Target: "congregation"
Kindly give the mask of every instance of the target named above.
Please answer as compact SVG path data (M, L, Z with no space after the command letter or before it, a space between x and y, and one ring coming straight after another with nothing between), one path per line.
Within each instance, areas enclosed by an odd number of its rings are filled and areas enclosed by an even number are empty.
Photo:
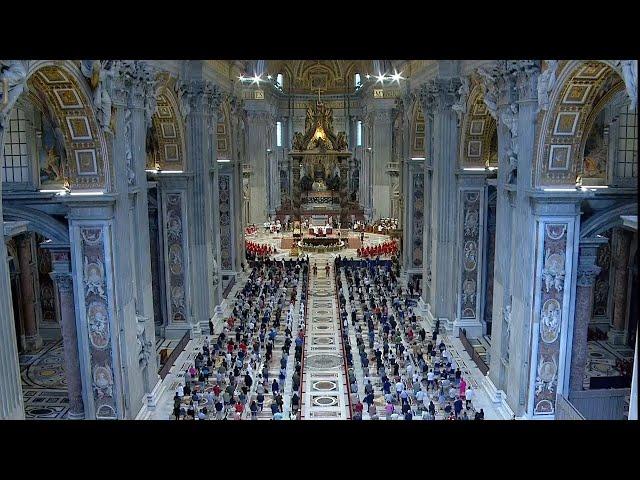
M251 270L243 288L237 293L232 313L227 319L215 342L210 340L215 334L213 322L209 322L209 335L195 358L195 362L184 374L184 385L180 385L175 393L173 419L221 420L265 417L262 413L266 405L271 413L266 418L280 420L288 413L294 418L299 414L302 354L304 343L305 321L309 263L307 259L275 261L267 258L250 262Z
M399 284L399 266L396 256L389 260L364 260L342 259L338 257L335 261L336 288L349 380L353 419L398 419L453 420L484 419L484 410L475 411L473 404L475 392L464 378L439 333L439 321L430 335L418 321L413 309L415 302ZM358 354L354 356L352 345L354 338Z

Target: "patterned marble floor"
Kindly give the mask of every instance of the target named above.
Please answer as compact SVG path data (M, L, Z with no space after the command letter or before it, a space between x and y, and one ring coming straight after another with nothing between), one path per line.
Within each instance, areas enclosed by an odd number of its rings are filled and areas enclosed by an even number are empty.
M305 345L302 384L302 420L344 420L350 418L349 403L342 351L342 342L338 320L338 309L335 298L335 282L333 278L333 254L314 254L310 261L311 265L317 264L318 270L317 275L310 274L309 289L309 318ZM326 275L325 268L328 263L331 271Z
M45 341L42 348L37 352L30 354L21 354L19 358L21 373L25 415L25 419L63 419L67 416L69 405L64 366L64 351L61 339L56 341Z

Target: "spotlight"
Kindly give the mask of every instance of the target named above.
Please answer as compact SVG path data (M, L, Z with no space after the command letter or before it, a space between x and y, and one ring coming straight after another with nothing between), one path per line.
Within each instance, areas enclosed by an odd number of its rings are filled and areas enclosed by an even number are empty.
M402 72L398 73L394 68L394 73L391 77L392 81L396 81L399 85L401 79L403 79L402 75L401 77Z

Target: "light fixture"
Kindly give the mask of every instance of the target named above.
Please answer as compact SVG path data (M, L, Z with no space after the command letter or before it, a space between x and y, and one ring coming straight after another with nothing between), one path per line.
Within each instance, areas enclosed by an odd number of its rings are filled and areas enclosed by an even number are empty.
M217 159L217 162L222 163L228 163L232 161L229 159Z
M70 195L75 196L81 196L100 195L104 195L104 191L72 191L71 190Z
M42 193L51 193L62 194L66 194L67 190L65 189L40 189L39 192Z
M567 187L561 187L557 188L543 188L543 191L548 192L575 192L576 190L581 191L586 191L586 189L579 187L565 188Z
M376 83L384 83L385 78L386 80L386 75L384 74L380 74L375 78L377 78Z
M370 79L371 75L370 77L370 74L366 74L365 77L366 79Z
M403 79L402 75L401 77L402 72L398 73L397 70L394 69L394 73L391 77L392 82L393 81L395 81L399 84L401 79Z
M161 173L174 174L178 174L183 173L183 170L162 170Z
M271 75L267 75L267 77L270 81L272 78L272 76Z
M411 157L411 160L424 160L427 158L423 157Z

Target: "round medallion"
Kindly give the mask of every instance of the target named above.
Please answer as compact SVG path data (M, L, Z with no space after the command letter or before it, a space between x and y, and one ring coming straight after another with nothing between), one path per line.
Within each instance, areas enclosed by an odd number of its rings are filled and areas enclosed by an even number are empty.
M341 366L343 361L342 357L337 355L323 354L313 355L309 356L306 360L306 364L311 368L321 369L328 368L335 368Z
M322 391L329 391L336 390L338 385L334 382L326 380L322 380L324 381L318 381L313 383L313 387L315 390Z
M336 397L324 396L315 396L317 397L313 397L313 404L317 406L325 406L323 407L337 405L337 399Z

